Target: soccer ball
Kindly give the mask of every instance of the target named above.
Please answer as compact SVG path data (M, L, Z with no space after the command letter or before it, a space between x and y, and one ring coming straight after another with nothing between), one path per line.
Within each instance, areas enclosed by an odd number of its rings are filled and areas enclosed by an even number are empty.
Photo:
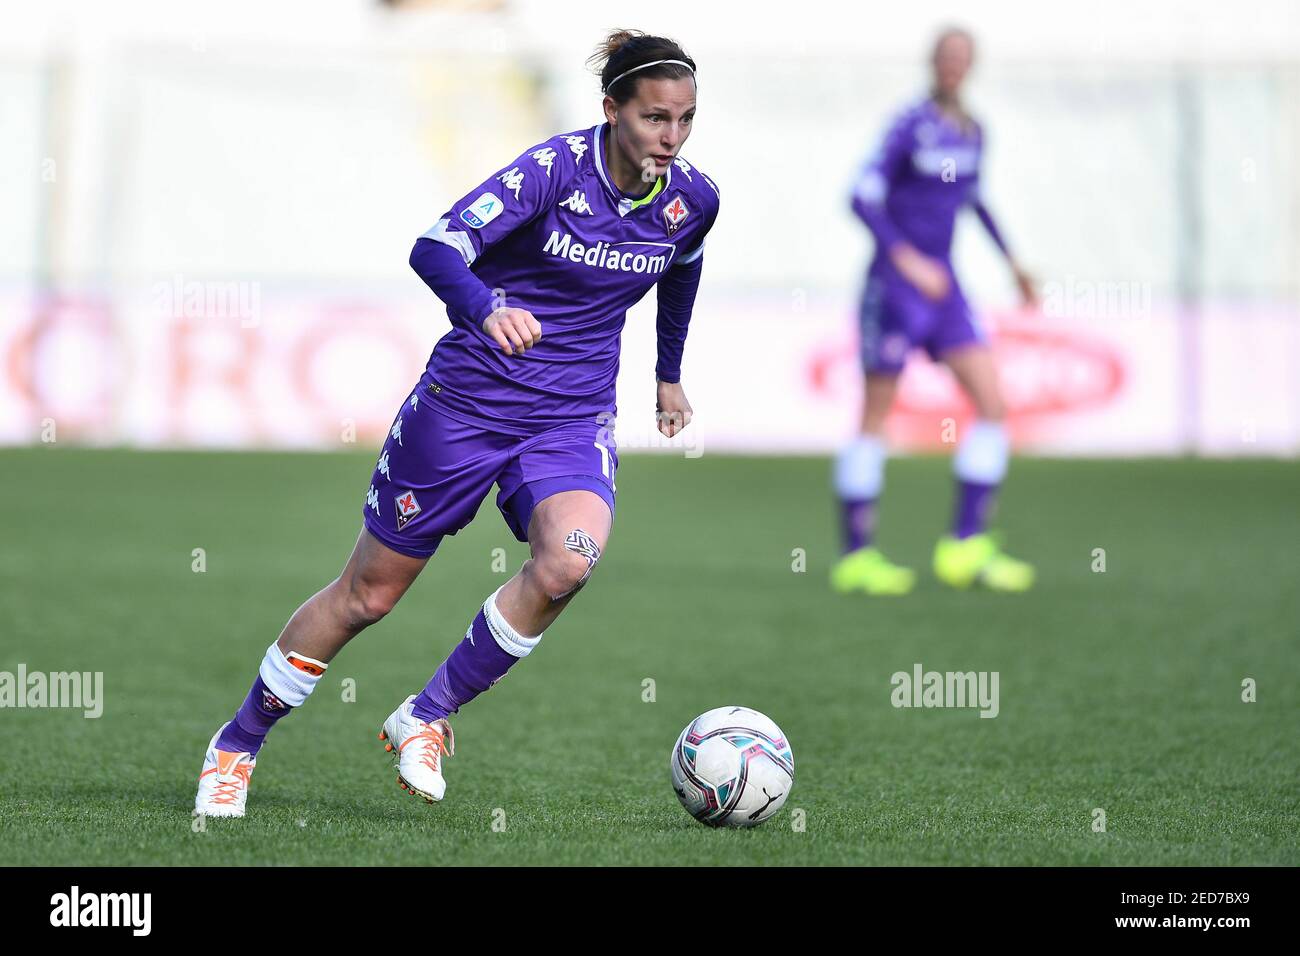
M671 752L670 769L673 788L684 808L696 819L712 827L753 827L774 815L783 806L793 782L794 766L792 751L779 727L769 718L755 710L738 706L718 707L699 716L684 729Z

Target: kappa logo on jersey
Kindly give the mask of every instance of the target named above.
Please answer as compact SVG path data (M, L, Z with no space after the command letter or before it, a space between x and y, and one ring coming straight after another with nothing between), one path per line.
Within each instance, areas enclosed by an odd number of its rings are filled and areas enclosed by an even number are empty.
M578 214L593 215L592 210L585 197L585 193L575 190L573 194L558 204L561 207L566 207Z
M549 179L552 166L557 152L553 148L547 147L542 147L530 154L546 172Z
M493 220L501 213L503 206L502 200L491 192L486 192L460 213L460 219L472 228L481 229Z
M580 135L565 136L565 140L577 160L581 160L588 148L584 137Z
M395 498L397 513L397 530L400 531L421 512L421 507L412 492L404 491Z
M273 712L287 709L287 705L269 690L263 688L262 697L262 709L267 712Z
M505 188L512 191L517 202L524 179L524 173L516 166L504 172L497 177L505 186Z
M403 446L402 437L402 418L400 415L392 427L390 433L392 438L398 442L399 446Z
M378 516L379 512L379 499L377 491L373 483L369 487L366 498L366 506L372 509Z
M690 215L689 210L679 194L663 209L669 235L674 233Z
M385 479L391 480L389 458L389 452L386 447L377 462L377 470L383 475Z
M685 160L679 156L674 159L674 163L682 172L687 178L688 182L693 181L691 165Z

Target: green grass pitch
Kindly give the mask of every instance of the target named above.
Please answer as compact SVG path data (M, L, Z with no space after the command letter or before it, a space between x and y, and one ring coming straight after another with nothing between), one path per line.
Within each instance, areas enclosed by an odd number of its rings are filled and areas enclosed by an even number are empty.
M259 758L246 818L192 827L193 788L208 737L241 701L264 651L295 607L338 572L354 540L374 455L142 453L46 447L0 451L0 671L103 671L106 701L99 720L64 710L0 710L0 864L1300 864L1300 628L1298 464L1274 461L1016 461L999 510L1009 550L1038 564L1040 584L1026 597L942 591L926 573L930 548L948 518L951 490L946 459L892 461L880 531L890 555L924 571L918 591L904 600L833 597L826 583L837 531L826 460L625 456L619 476L619 514L601 568L533 656L456 718L458 754L447 763L448 799L432 807L401 792L375 732L402 696L417 691L503 576L493 571L493 548L505 548L512 573L525 556L488 500L472 527L448 541L399 608L343 651L308 704L277 727ZM787 808L756 831L712 831L689 819L668 786L667 755L680 729L700 711L734 702L766 711L786 730L798 767ZM919 662L928 669L1000 672L1000 715L891 707L889 675ZM1240 699L1246 677L1258 681L1257 703ZM192 549L205 549L207 572L192 572ZM1106 572L1092 571L1094 548L1105 548ZM1093 832L1094 808L1105 810L1106 832ZM796 548L807 554L806 572L792 571ZM344 679L355 681L355 703L343 700Z

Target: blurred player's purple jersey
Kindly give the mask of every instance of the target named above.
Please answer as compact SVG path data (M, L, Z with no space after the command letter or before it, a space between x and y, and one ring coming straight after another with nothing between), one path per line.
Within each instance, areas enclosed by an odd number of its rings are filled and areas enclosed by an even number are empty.
M882 260L890 245L902 239L932 257L947 259L950 255L956 214L967 203L975 209L999 246L1003 245L979 198L979 179L983 139L979 125L972 120L963 124L943 114L933 100L928 98L905 109L891 125L876 153L867 161L854 187L854 208L876 234L876 261Z
M441 409L467 422L525 437L565 422L614 415L621 333L627 312L671 267L696 260L720 207L717 187L700 171L679 157L646 200L625 197L608 177L603 153L606 125L555 136L528 151L458 200L424 236L456 248L479 279L497 294L496 306L528 309L543 326L542 341L523 356L507 357L481 326L486 315L468 316L447 310L453 328L435 345L420 387L437 392Z
M970 205L1003 253L1008 250L978 192L983 138L979 125L972 120L962 122L944 115L932 99L926 99L904 110L892 124L876 153L864 166L853 190L852 207L876 237L875 250L860 304L861 360L867 373L899 374L911 348L921 346L935 359L955 350L986 340L957 281L950 259L956 214L964 205ZM938 301L927 299L895 267L888 252L894 245L905 242L938 261L951 277L948 295Z

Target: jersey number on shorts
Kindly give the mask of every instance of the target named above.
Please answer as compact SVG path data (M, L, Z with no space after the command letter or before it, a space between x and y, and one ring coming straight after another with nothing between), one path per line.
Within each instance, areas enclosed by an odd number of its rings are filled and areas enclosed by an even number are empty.
M603 476L610 480L612 487L617 488L613 484L613 475L610 454L607 447L597 441L592 443L600 451L601 457L601 466Z

